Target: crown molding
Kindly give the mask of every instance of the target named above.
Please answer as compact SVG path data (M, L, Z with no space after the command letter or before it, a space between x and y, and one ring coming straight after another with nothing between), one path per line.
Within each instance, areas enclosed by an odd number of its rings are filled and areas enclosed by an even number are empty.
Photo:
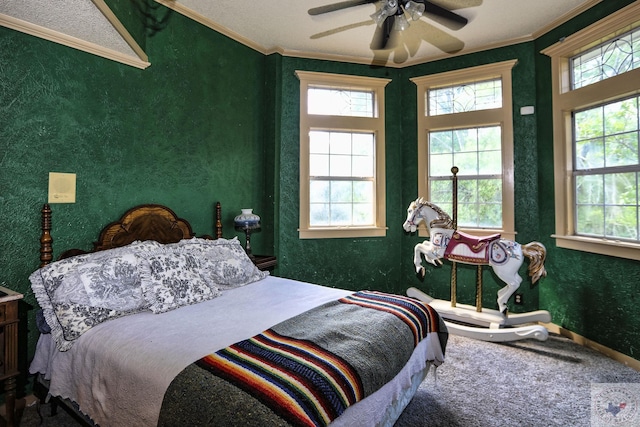
M4 14L0 14L0 25L11 29L66 46L118 62L138 68L144 69L151 65L149 62L138 57L130 56L120 52L83 40L37 25Z
M104 1L105 0L91 0L94 4L101 12L125 41L138 56L143 61L148 62L148 58L146 54L143 50L116 16Z

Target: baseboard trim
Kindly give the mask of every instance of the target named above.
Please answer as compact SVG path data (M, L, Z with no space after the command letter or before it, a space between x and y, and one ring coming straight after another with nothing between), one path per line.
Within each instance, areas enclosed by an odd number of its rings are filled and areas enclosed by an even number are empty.
M570 339L574 342L585 347L592 349L635 370L640 372L640 360L637 360L627 355L597 343L578 334L553 323L542 323L548 330L548 331L565 337Z

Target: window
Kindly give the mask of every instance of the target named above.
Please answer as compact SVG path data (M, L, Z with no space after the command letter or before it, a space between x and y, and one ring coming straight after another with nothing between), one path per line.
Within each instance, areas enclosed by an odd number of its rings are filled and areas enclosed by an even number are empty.
M507 61L499 63L411 79L417 85L419 114L418 121L418 162L419 176L418 187L419 195L426 198L440 207L448 213L453 215L452 166L459 168L458 176L457 226L478 235L500 233L507 238L514 238L513 193L513 130L511 104L511 70L516 61Z
M640 53L640 6L637 2L547 48L542 52L552 58L552 69L556 232L553 236L559 247L640 260L640 206L638 193L640 186Z
M382 236L386 235L384 152L384 89L389 80L383 79L297 71L300 86L300 238L325 238Z

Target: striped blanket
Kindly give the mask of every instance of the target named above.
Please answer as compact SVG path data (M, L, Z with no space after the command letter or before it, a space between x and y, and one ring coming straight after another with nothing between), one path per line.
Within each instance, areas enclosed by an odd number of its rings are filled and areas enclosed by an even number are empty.
M279 324L253 337L206 356L188 367L174 379L165 396L158 425L272 425L325 426L342 414L347 407L365 398L394 377L409 359L416 345L430 333L435 333L441 340L442 349L446 344L446 333L440 333L441 319L430 306L410 298L377 292L362 291L318 307ZM193 393L205 401L195 399Z

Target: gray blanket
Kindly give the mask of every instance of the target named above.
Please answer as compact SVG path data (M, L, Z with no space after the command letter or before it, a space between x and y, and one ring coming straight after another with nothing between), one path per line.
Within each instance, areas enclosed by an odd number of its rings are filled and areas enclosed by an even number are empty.
M159 426L244 426L325 425L341 414L347 406L370 395L395 377L410 358L416 345L430 333L437 335L443 350L446 345L446 329L436 312L427 305L408 298L379 293L362 292L323 305L280 323L264 333L206 357L190 365L173 380L165 395L159 419ZM298 375L300 371L311 384L306 393L288 389L280 394L267 389L284 376ZM267 342L268 350L260 346L260 362L235 359L235 354L253 351L257 343ZM313 355L320 366L330 359L332 367L339 366L324 378L315 371L307 375L307 371L315 369L308 354ZM282 343L272 344L273 336L278 340L282 337L292 349L293 359L304 359L302 368L281 354ZM255 367L262 363L270 364L277 359L284 367L271 366L268 370L288 370L284 375L272 378ZM351 378L353 383L340 384L343 388L338 391L332 379L344 374L341 378ZM226 364L233 359L233 368L227 371ZM309 401L320 401L318 409ZM299 404L302 409L290 408ZM340 396L352 396L341 400Z

